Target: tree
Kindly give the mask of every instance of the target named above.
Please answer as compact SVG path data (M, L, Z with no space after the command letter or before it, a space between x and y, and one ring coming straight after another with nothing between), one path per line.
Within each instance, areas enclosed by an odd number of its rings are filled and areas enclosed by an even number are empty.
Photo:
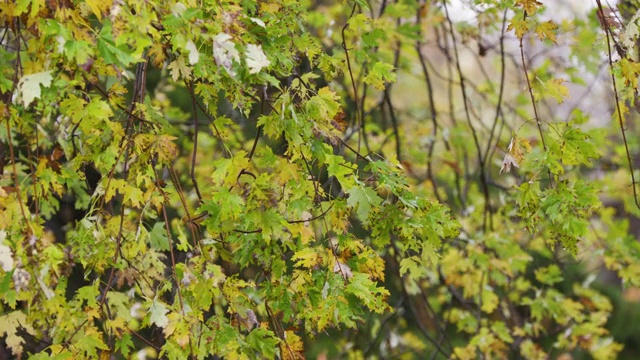
M608 359L635 353L638 327L617 325L630 317L640 281L640 247L629 224L640 216L637 188L638 138L627 134L635 129L637 81L637 17L625 7L625 21L600 3L585 18L576 14L560 21L538 0L487 0L474 2L472 20L457 20L451 3L440 1L193 1L66 1L21 0L2 4L0 168L0 329L6 351L19 358L283 358L326 357L505 358L590 357ZM603 111L614 120L596 123L598 104L614 104ZM613 274L612 284L604 280L605 268ZM603 89L597 96L589 93L595 85Z

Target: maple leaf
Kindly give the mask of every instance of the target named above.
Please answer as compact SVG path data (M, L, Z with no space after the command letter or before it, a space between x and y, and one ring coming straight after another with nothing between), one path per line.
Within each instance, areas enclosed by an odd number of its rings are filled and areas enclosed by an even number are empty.
M514 31L516 35L520 40L528 31L528 26L526 20L513 18L514 19L511 19L510 23L507 28L507 32L508 31L514 30Z
M298 267L312 268L318 265L322 262L322 258L317 249L313 248L305 248L296 252L291 259L296 261L295 266Z
M262 68L269 66L271 62L267 58L265 54L262 49L262 45L247 44L246 59L247 65L250 69L249 74L255 74L261 71Z
M551 40L555 44L557 43L556 38L555 30L558 30L558 25L551 21L547 21L542 23L536 27L535 31L537 35L540 40L544 40L545 38Z
M152 229L149 233L149 241L152 248L162 251L166 251L170 249L169 242L164 222L158 222L154 224Z
M27 321L27 316L21 311L14 311L0 317L0 337L6 336L5 341L7 346L17 358L20 358L23 350L24 339L18 335L18 330L23 327L26 329L29 334L34 334L33 330Z
M569 90L567 86L562 84L566 81L563 79L551 79L545 83L546 89L546 93L556 99L559 104L563 103L565 98L569 97Z
M379 197L373 189L363 186L358 181L358 185L351 188L347 191L350 195L347 200L347 204L355 208L359 219L364 223L368 223L368 217L372 209L372 206L377 206L382 203L383 199Z
M537 8L543 5L542 3L536 0L516 0L516 6L522 6L524 10L527 15L533 15L537 10Z
M176 60L170 63L168 67L171 71L171 76L174 81L178 81L181 76L185 79L189 79L191 76L191 68L185 65L184 56L179 56Z
M108 9L112 6L111 1L97 0L87 0L86 3L90 7L92 12L95 14L98 19L98 20L102 20L102 14Z
M18 92L21 96L22 102L24 106L28 106L32 103L35 98L40 98L41 94L40 86L49 87L53 79L51 75L51 71L44 71L46 72L41 72L23 76L20 80L18 84Z
M149 310L150 315L149 320L152 323L161 328L163 328L167 326L169 322L167 315L166 315L169 311L163 303L157 299L154 299Z
M373 67L369 73L364 79L365 83L371 84L375 88L379 90L383 90L385 86L385 82L396 82L396 75L393 71L394 69L393 65L385 63L378 62Z

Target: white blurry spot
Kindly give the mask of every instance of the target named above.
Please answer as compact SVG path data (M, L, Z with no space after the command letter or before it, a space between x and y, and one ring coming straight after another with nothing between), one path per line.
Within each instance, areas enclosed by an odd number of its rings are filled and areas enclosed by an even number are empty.
M120 0L114 0L112 6L110 10L109 17L112 22L114 22L116 18L117 18L121 11L121 7L124 1Z
M464 209L463 214L464 216L468 216L472 214L475 210L476 209L475 206L471 205L469 206L468 206Z
M213 51L214 59L218 66L224 67L227 72L232 76L235 76L235 73L232 69L233 62L240 62L239 52L235 48L235 44L230 41L231 36L225 33L220 33L214 38Z
M131 306L130 311L130 315L131 317L139 320L143 318L144 316L142 305L140 302L136 302Z
M246 320L247 328L251 330L259 325L259 323L255 314L250 308L248 311L247 309L247 316Z
M338 261L337 261L333 268L333 272L335 273L339 273L342 275L344 279L348 279L353 277L353 274L349 266L345 264Z
M329 287L329 283L327 282L325 282L325 283L322 290L322 298L325 299L327 298L328 294Z
M139 360L146 360L147 358L147 354L145 350L141 350L136 353L136 358Z
M5 272L8 272L12 270L14 266L14 261L11 249L8 246L0 244L0 265Z
M148 347L146 348L141 350L136 353L136 359L140 360L155 359L156 359L158 354L157 353L154 348Z
M183 286L189 286L196 278L194 275L189 272L185 272L181 282Z
M56 49L57 51L57 53L63 53L64 51L64 46L66 42L66 40L60 35L59 34L56 38L58 45Z
M195 44L192 40L188 40L188 41L185 47L189 52L188 56L190 65L195 65L199 60L199 54Z
M392 331L389 337L389 346L391 349L395 349L396 348L400 345L401 341L401 339L397 333Z
M31 277L30 273L25 270L21 268L17 268L14 272L12 277L16 291L19 292L28 289L29 283L31 279Z
M262 27L262 28L266 28L266 26L264 22L260 19L256 18L250 18L251 21L256 24Z
M31 235L28 240L28 245L31 247L35 247L35 246L37 243L38 238L34 235Z
M270 63L262 49L261 45L247 44L246 58L247 64L250 70L250 74L255 74L261 71L262 68L270 65Z
M185 12L187 8L186 7L183 3L179 2L175 4L174 5L171 10L173 15L177 17L179 17Z
M41 270L39 276L36 277L38 284L45 295L48 301L49 300L55 296L55 292L46 284L44 280L47 275L48 277L49 270L50 270L49 266L45 265Z
M331 37L333 34L333 27L335 24L335 20L332 19L329 23L329 25L327 31L327 38L331 38Z
M313 216L310 212L306 211L303 211L301 215L301 218L304 222L304 226L308 226L310 225L309 220L313 218Z

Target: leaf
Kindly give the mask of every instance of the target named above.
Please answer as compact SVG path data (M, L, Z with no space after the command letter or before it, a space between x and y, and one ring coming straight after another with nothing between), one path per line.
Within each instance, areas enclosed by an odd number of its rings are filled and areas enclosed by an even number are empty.
M86 63L90 56L94 55L93 46L86 41L81 40L79 41L67 41L64 45L64 53L67 59L73 59L76 63L80 65Z
M255 74L261 71L261 69L270 65L271 63L267 58L262 49L261 45L248 44L247 47L246 54L245 52L247 65L250 70L249 74Z
M270 359L277 358L276 353L276 349L278 349L278 345L280 342L280 340L272 331L262 328L253 329L247 336L246 339L247 344L261 355L261 357Z
M0 338L6 336L5 341L7 346L18 359L22 355L24 339L18 335L18 331L21 327L25 327L28 333L33 334L33 330L28 324L26 315L21 311L14 311L0 317Z
M372 311L379 313L383 312L388 306L383 300L383 297L388 296L389 292L385 289L381 287L377 287L375 282L369 279L366 274L357 273L352 276L350 284L346 287L346 292L355 295L358 299L362 300L363 304Z
M367 224L369 215L372 209L372 206L376 207L382 203L383 199L379 197L373 189L361 185L363 184L359 184L346 191L350 194L347 200L347 204L355 209L356 209L358 218L364 223Z
M167 251L170 249L169 240L167 237L167 234L164 222L156 222L153 227L149 234L149 242L152 248L161 251Z
M540 24L536 27L535 31L537 35L540 40L548 39L555 44L557 43L556 38L555 30L559 29L557 25L551 21L547 21Z
M97 45L99 54L107 64L120 64L125 67L134 62L135 60L128 50L127 51L123 50L116 46L113 37L111 22L107 22L100 30L97 39Z
M102 20L102 14L108 10L112 5L112 1L104 0L86 0L86 4L89 5L89 6L98 19L98 20Z
M178 58L169 64L168 68L171 72L172 79L177 82L180 78L187 79L187 80L191 78L191 68L186 66L184 59L184 56L178 56Z
M126 357L130 354L132 349L134 349L134 344L132 340L132 336L128 333L123 333L117 337L115 341L115 345L116 351L120 351L119 352Z
M381 62L377 62L373 67L369 73L364 79L365 83L370 84L375 88L379 90L384 90L385 86L385 82L396 82L396 76L393 65Z
M540 2L536 0L516 0L516 6L523 7L523 8L527 15L531 16L532 15L537 11L538 7L544 5Z
M169 320L166 314L169 312L164 303L156 298L153 300L152 304L149 309L150 316L149 317L149 321L153 324L161 328L165 328L168 324Z
M322 263L322 258L320 254L316 248L305 248L296 252L292 258L296 262L294 266L298 267L302 267L310 269Z
M556 78L550 80L545 83L546 90L545 94L555 98L558 103L559 104L563 103L565 99L569 96L569 90L567 86L562 84L566 81L563 79L554 79Z
M522 39L523 37L529 30L526 20L521 19L517 18L512 18L507 28L507 32L508 31L514 30L515 33L518 38L518 39Z
M559 282L563 280L562 274L560 268L554 264L547 267L535 269L535 276L537 280L546 285L552 285Z
M41 94L40 86L49 87L53 79L51 75L51 71L44 71L46 72L41 72L23 76L20 80L18 84L18 94L21 96L22 102L25 107L30 105L34 99L40 98Z

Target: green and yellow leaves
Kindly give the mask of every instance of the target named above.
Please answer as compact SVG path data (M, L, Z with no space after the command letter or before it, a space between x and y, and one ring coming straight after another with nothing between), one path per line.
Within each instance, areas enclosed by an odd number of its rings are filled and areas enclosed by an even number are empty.
M539 86L534 86L534 95L536 99L540 99L548 96L554 98L558 104L564 103L565 99L569 97L569 91L568 87L563 84L567 81L563 79L552 78L546 81L539 81Z
M394 70L393 66L390 64L380 62L376 62L370 71L364 78L365 83L370 84L377 90L384 90L386 82L396 82L396 75L393 70Z

